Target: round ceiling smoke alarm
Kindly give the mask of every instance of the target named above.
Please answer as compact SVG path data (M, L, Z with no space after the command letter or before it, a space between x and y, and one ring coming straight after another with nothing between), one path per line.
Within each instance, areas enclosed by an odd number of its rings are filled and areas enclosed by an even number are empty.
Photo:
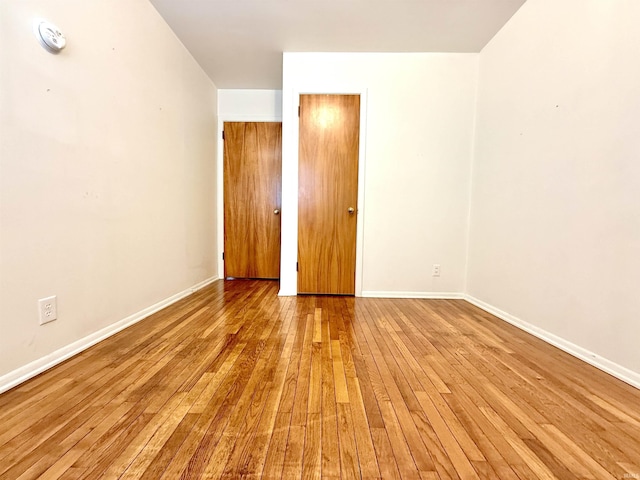
M53 24L45 20L36 20L34 23L34 28L36 36L43 47L51 53L59 53L66 45L66 41L65 37L59 29Z

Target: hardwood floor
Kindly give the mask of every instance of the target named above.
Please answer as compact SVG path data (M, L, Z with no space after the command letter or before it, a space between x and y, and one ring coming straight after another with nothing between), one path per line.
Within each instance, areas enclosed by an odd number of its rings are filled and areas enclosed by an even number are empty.
M265 281L219 281L35 378L0 396L0 479L164 478L169 479L288 479L299 478L354 479L619 479L640 477L640 392L463 301L366 299L343 297L277 297L277 283Z

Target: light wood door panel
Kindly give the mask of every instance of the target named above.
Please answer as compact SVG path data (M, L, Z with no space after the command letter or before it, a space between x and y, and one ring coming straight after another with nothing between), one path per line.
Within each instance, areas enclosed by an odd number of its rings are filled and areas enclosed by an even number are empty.
M281 123L253 122L224 122L224 225L225 277L250 278L278 278L280 267L280 215L273 212L281 207Z
M299 184L298 293L340 294L353 295L355 291L356 232L360 107L360 95L300 95L299 143Z

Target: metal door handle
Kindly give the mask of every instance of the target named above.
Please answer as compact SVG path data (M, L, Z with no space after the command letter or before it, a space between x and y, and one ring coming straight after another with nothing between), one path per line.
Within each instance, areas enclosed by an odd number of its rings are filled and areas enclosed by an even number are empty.
M348 209L348 213L351 214L352 214L356 211L355 210L353 207L349 207Z
M273 213L276 215L279 215L280 211L279 209L274 209Z

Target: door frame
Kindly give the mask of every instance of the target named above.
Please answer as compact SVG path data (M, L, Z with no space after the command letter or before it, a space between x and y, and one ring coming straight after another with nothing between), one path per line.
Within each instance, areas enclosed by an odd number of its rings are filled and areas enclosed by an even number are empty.
M281 243L280 296L294 296L298 294L296 265L298 254L298 186L299 144L299 122L298 111L300 95L311 94L339 94L360 96L360 118L358 180L358 203L356 239L355 296L362 297L363 283L364 223L365 215L365 190L364 183L366 168L366 128L368 97L368 89L364 87L328 88L295 88L283 93L283 141L282 204Z
M222 134L225 122L282 122L282 116L268 115L239 115L219 115L217 125L217 143L216 180L216 187L217 191L216 198L216 212L217 248L218 270L218 278L224 279L225 266L223 257L224 247L224 148L224 142L222 138Z

